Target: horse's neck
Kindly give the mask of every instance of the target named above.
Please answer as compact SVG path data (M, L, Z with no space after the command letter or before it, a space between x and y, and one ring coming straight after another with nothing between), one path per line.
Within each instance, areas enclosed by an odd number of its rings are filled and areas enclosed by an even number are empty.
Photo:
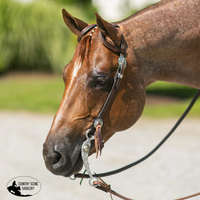
M136 65L142 69L145 84L148 85L157 80L172 82L192 86L190 87L200 88L200 0L193 1L185 0L166 0L141 12L122 22L125 37L127 41L129 48L128 54L134 54L134 60L132 64Z

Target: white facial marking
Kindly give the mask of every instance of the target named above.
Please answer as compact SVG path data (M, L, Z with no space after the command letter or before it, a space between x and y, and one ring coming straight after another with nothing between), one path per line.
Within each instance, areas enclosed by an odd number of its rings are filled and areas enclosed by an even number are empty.
M69 90L70 90L74 79L77 75L78 72L81 67L82 63L80 60L76 60L74 67L74 68L71 80L69 87L68 91Z
M68 91L64 99L64 101L62 105L62 107L65 105L66 101L67 100L72 86L75 78L77 77L78 72L82 65L82 63L81 59L77 59L74 65L74 69L72 75L68 89Z
M77 77L78 72L81 67L82 64L81 59L80 59L76 60L76 61L74 65L74 68L70 82L70 84L68 88L68 91L65 97L64 96L64 100L62 104L60 109L62 110L64 105L65 105L69 95L70 91L71 88L75 78ZM62 118L63 116L62 112L58 112L54 120L54 124L59 124L59 122Z

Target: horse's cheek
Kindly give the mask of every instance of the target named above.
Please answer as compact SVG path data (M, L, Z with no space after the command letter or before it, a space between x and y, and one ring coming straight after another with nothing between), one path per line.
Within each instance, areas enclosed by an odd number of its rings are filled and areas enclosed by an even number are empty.
M141 95L140 99L137 99L133 97L132 98L130 92L128 96L128 94L122 92L122 94L118 96L118 97L113 103L111 108L109 117L110 117L109 121L111 122L112 130L114 130L116 132L125 130L129 128L133 125L135 124L135 123L140 117L142 113L144 107L145 101L145 96L143 95Z

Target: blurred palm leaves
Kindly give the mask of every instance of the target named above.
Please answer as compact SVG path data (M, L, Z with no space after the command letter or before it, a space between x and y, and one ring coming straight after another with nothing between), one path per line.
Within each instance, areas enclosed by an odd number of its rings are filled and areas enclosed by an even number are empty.
M56 4L55 1L38 1L28 4L23 4L9 0L0 0L0 73L8 70L39 71L58 72L62 70L65 65L69 62L73 55L76 43L73 34L69 32L63 21L61 12L62 8L65 8L73 14L82 19L86 18L84 14L77 8L70 6L66 6L66 4Z

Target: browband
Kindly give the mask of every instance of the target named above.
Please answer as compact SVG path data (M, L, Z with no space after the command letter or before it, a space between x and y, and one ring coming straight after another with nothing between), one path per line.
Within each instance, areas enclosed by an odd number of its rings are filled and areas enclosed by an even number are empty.
M121 33L122 39L121 37L122 42L121 43L121 47L118 47L114 45L109 43L109 41L108 43L101 32L100 37L100 39L104 46L111 50L116 52L125 54L126 50L124 43L124 38L122 34ZM79 34L77 40L79 43L80 41L85 34L88 33L91 29L99 27L96 25L98 24L93 24L89 25L82 30ZM115 27L120 27L116 24L111 24Z

